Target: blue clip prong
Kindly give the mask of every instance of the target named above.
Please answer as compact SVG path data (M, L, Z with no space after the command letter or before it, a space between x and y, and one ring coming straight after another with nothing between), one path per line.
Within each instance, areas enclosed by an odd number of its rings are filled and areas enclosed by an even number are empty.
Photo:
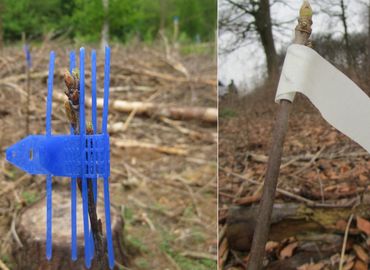
M111 227L110 210L109 180L108 178L110 165L109 162L109 158L110 152L106 150L105 155L105 165L104 186L104 201L106 221L106 225L107 245L108 249L109 265L112 270L114 266L114 255L113 248ZM105 136L106 140L108 140L107 122L108 120L109 98L110 73L110 48L105 46L105 55L104 78L104 98L103 107L102 128L102 132Z
M71 249L72 251L71 258L73 261L77 260L77 211L76 213L77 207L76 208L77 202L77 178L75 177L71 177ZM70 54L70 68L69 70L71 75L76 66L75 53L75 51L71 51ZM70 126L70 134L74 136L74 130L71 124Z
M46 234L46 256L49 261L52 256L52 175L47 173L46 182L46 188L47 216L46 221L47 219ZM47 84L48 84L47 106L46 115L46 136L49 137L51 136L51 125L52 103L53 81L54 73L55 53L52 51L50 54L49 71ZM33 159L33 152L32 157Z
M27 44L24 45L24 50L26 58L27 69L28 68L30 69L32 66L32 62L31 53L29 47L29 45Z
M97 98L96 77L96 51L92 49L91 56L91 81L92 88L91 86L92 96L92 121L93 133L96 134L98 133L97 126ZM97 182L97 178L95 177L91 179L93 180L94 202L97 203L97 188L98 190ZM94 156L92 161L94 165L92 166L95 166L96 160L96 156ZM93 143L93 147L95 146L96 148L96 142L95 137L92 143Z

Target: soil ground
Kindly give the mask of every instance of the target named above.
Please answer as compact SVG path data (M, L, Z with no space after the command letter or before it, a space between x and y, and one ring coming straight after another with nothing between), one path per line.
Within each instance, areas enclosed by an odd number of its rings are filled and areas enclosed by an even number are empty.
M282 164L278 184L279 188L317 203L336 204L340 209L349 203L357 204L366 203L364 198L368 197L370 177L369 173L370 158L366 151L325 122L318 111L300 94L295 100L289 122L289 130L285 141ZM221 247L219 260L223 265L223 269L242 269L248 258L248 251L237 254L228 250L226 242L222 238L226 229L225 222L230 206L243 204L247 208L258 204L266 168L268 153L270 146L272 129L278 105L273 103L275 90L268 87L262 87L251 94L241 98L230 96L221 100L220 104L219 137L219 208ZM307 255L302 260L299 256L302 252L301 245L305 244L304 240L299 240L302 233L310 234L309 230L304 229L298 230L293 226L283 227L277 232L284 237L278 241L271 241L271 234L265 263L266 269L321 269L338 269L339 256L349 215L335 225L334 237L339 237L339 247L331 249L329 254L324 254L318 259ZM368 256L360 257L358 249L369 255L369 231L363 230L363 224L370 225L367 210L367 219L355 214L350 228L357 231L349 235L343 269L368 269ZM275 202L281 204L294 203L303 204L303 202L292 197L278 194ZM316 232L314 236L323 237L325 235ZM323 226L325 233L327 228Z

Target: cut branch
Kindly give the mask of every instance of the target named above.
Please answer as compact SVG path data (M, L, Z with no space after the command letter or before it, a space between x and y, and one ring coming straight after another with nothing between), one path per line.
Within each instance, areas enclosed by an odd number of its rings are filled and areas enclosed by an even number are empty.
M265 247L269 233L273 206L276 190L278 177L279 175L284 142L287 131L289 115L291 110L291 102L287 100L281 100L272 138L272 146L270 150L269 158L262 196L259 208L259 214L257 219L256 228L253 237L252 247L250 255L250 260L247 269L250 270L260 270L262 266L262 263L265 251ZM312 10L308 1L305 0L300 10L300 15L298 20L298 24L295 30L295 44L301 44L305 45L309 43L308 39L311 33L312 17Z
M92 179L85 179L88 183L88 196L87 200L88 210L88 214L90 222L91 231L93 236L97 264L99 269L103 270L108 268L107 263L103 241L103 235L101 221L97 215L96 202L94 201L94 197L92 183ZM70 124L73 128L75 134L81 133L80 126L76 123L78 123L80 118L78 106L76 109L74 106L78 105L79 99L80 99L78 87L79 83L79 78L73 71L71 75L71 73L67 70L64 75L64 80L68 90L64 93L68 96L68 100L63 99L65 107L66 112L66 116ZM82 182L81 178L77 178L78 186L80 190L81 196L83 198ZM88 134L93 134L92 129L87 129L86 132ZM89 232L84 231L84 235ZM84 245L87 245L86 241Z

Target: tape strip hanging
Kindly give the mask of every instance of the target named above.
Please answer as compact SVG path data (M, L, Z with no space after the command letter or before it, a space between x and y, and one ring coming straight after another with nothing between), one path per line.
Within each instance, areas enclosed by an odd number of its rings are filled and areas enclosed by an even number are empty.
M350 79L312 49L302 45L294 45L289 46L285 59L275 99L278 102L283 99L294 101L296 91L304 94L314 105L320 112L325 120L338 130L362 146L366 151L370 153L370 97L364 92Z

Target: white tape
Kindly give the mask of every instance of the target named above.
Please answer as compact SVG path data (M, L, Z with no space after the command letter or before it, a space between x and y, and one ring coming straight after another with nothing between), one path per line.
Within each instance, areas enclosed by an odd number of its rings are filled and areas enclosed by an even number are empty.
M296 92L300 92L309 98L309 99L321 113L324 119L337 129L349 137L363 147L370 153L370 99L355 83L313 50L305 46L299 45L291 45L288 49L284 63L275 99L276 103L283 99L293 101Z

